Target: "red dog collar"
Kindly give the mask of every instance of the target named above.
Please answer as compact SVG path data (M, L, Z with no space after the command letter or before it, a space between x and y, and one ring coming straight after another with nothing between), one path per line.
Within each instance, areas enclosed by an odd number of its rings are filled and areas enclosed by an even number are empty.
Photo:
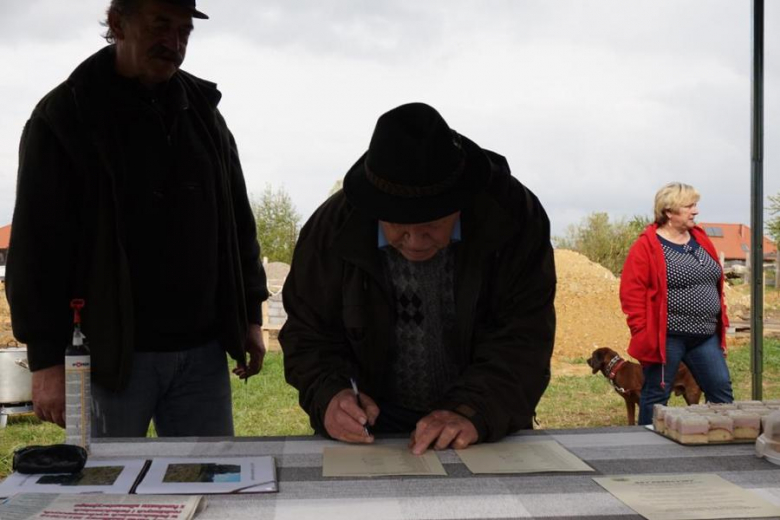
M627 391L620 387L618 387L614 380L617 373L626 361L616 354L610 361L607 366L604 370L604 374L612 384L615 389L622 393L626 393Z

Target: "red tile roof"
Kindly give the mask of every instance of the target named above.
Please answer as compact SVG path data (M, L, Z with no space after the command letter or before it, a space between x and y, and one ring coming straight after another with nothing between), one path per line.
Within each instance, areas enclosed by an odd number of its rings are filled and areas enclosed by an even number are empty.
M712 223L700 223L697 225L704 228L719 254L723 253L726 261L731 260L737 260L746 261L750 250L751 238L751 232L750 227L742 224ZM776 244L764 236L763 244L765 260L774 260L777 250Z
M11 228L11 224L0 228L0 250L4 249L8 249L9 245Z

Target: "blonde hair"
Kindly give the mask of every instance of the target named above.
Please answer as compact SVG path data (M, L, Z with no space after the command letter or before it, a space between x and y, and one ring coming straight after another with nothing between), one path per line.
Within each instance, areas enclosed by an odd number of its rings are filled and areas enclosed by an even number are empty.
M665 224L669 219L666 214L667 211L676 212L683 207L696 203L700 200L700 195L696 189L689 185L678 182L673 182L664 186L656 193L654 207L655 223L660 226Z

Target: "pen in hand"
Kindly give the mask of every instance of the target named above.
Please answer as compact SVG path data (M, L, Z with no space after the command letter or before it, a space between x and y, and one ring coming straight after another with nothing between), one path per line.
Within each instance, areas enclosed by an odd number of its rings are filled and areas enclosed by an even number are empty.
M362 409L363 407L360 399L360 395L355 378L350 378L350 382L352 387L353 392L356 398L358 404ZM368 423L363 425L363 429L366 436L371 436L371 433L368 427Z

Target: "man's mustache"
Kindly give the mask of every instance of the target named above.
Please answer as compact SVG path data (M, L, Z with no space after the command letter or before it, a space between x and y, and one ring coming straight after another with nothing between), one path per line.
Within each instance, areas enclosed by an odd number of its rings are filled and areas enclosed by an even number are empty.
M148 52L149 57L161 59L172 62L178 67L182 64L184 59L183 55L175 51L169 49L161 45L156 45L150 49L149 54Z

